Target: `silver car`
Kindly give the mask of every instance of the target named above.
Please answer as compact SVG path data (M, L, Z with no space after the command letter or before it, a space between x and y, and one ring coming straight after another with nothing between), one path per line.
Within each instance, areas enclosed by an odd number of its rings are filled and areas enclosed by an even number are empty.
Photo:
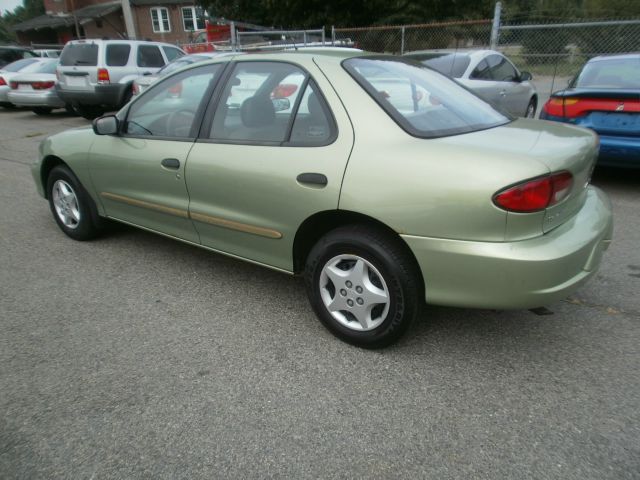
M44 58L36 65L39 65L28 72L19 72L11 78L10 85L11 90L7 94L8 101L14 105L21 107L28 107L35 113L39 115L47 115L54 109L66 107L65 103L60 99L55 90L56 76L55 71L59 60L55 58Z
M15 105L9 102L7 95L10 90L10 83L12 78L20 72L26 72L38 68L39 64L45 60L37 57L33 57L31 58L27 58L15 61L5 66L0 69L0 106L9 109L15 108Z
M534 118L538 104L538 96L535 88L530 81L533 77L529 72L521 71L505 56L499 52L491 50L428 50L408 53L404 55L453 78L489 102L497 109L519 117Z
M102 115L105 111L119 109L131 99L132 81L139 76L153 74L169 62L184 55L184 51L174 45L148 41L88 39L68 42L63 49L57 69L58 79L56 86L59 95L65 103L71 104L80 115L89 119Z

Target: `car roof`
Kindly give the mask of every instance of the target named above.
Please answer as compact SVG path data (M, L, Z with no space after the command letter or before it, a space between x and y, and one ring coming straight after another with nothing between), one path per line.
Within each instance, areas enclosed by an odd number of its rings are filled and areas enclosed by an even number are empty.
M433 49L429 50L424 50L408 52L403 55L408 56L426 54L442 53L443 54L457 54L463 56L482 56L490 54L500 54L500 52L494 50L484 49Z
M237 57L241 57L243 61L258 60L274 60L295 62L303 58L307 59L320 58L334 59L338 62L348 58L376 55L379 56L385 56L381 54L369 52L346 50L337 48L334 50L323 50L319 51L301 50L300 51L290 50L274 52L263 52L251 53L235 52L235 55L228 55L213 57L207 62L228 61L232 61ZM200 66L203 63L199 62Z
M164 42L160 42L148 40L139 40L117 39L81 39L79 40L74 40L68 41L66 45L77 44L106 44L110 43L131 44L147 44L168 46L176 48L180 48L175 45L168 43Z
M590 59L588 63L607 60L617 59L640 60L640 53L628 53L630 54L608 55L598 56Z

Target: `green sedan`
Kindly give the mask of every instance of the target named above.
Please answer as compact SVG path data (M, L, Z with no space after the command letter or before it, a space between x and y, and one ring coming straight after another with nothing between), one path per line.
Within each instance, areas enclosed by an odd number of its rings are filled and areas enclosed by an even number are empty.
M437 72L401 58L335 50L234 56L196 64L167 76L117 113L96 119L92 127L71 130L49 137L42 143L33 174L39 193L48 200L55 220L64 233L76 240L89 240L101 232L108 218L220 253L304 277L311 306L322 323L339 338L365 348L385 347L398 339L421 313L424 304L501 309L534 308L565 298L595 273L612 238L612 211L606 195L588 184L598 150L598 137L586 129L544 121L507 118L472 93Z

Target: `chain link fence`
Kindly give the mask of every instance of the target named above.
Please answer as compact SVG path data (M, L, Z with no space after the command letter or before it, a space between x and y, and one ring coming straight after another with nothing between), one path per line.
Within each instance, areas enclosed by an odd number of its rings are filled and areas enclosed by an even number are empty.
M571 79L590 58L601 55L636 52L640 51L640 18L631 20L583 21L544 23L506 24L500 25L495 48L510 58L519 69L531 72L539 92L543 94L566 87Z
M377 26L362 28L332 28L331 40L335 42L353 42L353 45L364 50L383 53L402 54L414 51L437 49L485 49L490 48L500 51L510 58L519 69L530 73L543 103L552 91L566 87L569 81L589 59L596 56L640 51L640 19L531 23L501 23L498 9L497 18L491 19L396 26Z
M396 54L401 54L417 50L451 48L488 48L490 41L492 19L433 23L397 26L379 26L360 28L340 28L332 29L332 41L337 42L352 42L354 46L369 51Z

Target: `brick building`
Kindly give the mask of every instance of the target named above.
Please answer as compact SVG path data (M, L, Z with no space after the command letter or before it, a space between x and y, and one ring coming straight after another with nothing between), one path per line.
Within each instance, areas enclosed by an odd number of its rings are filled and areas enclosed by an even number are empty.
M46 44L63 44L72 39L81 38L127 38L121 0L44 0L45 14L13 26L20 43L26 45L35 43ZM191 0L130 0L132 16L137 39L148 39L173 43L187 43L194 37L193 31L205 29L203 11Z

